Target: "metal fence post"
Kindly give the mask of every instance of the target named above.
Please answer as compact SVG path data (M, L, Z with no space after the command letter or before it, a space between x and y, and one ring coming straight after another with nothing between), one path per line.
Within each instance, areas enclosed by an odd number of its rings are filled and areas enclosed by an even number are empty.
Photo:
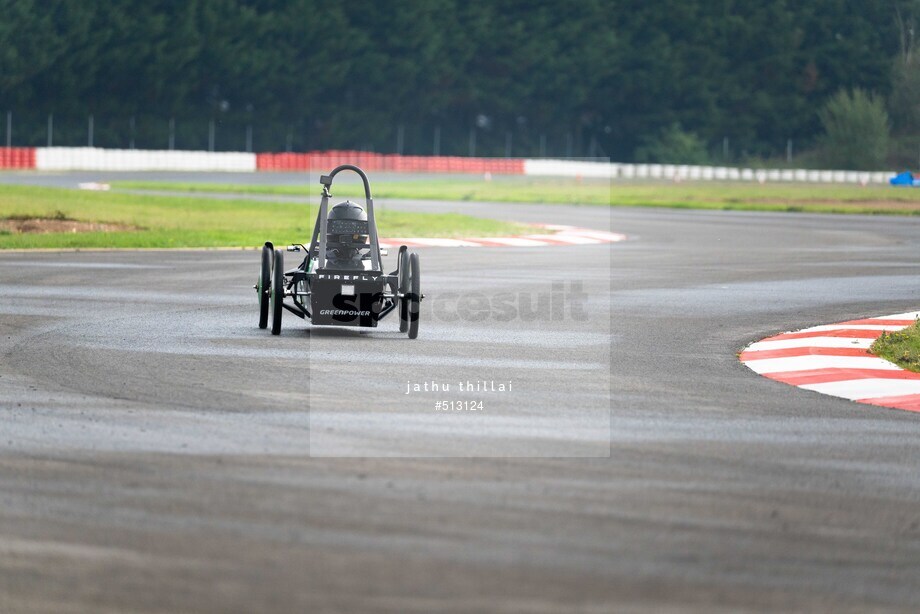
M48 115L47 126L47 146L52 148L53 144L53 113Z
M404 134L405 128L403 124L399 124L397 128L397 132L396 153L402 156L404 147Z
M541 133L539 144L539 158L546 158L546 135Z
M169 121L168 136L168 150L174 150L175 146L175 119L171 117Z
M94 115L90 113L88 121L88 147L92 148L94 141Z
M433 156L439 156L440 154L441 126L436 126L434 131Z
M512 143L513 135L511 131L506 131L505 148L505 157L507 158L511 157L512 149Z
M293 149L293 125L289 125L286 135L285 151L288 153L291 153Z
M209 122L209 126L208 143L209 141L208 149L210 152L214 152L215 142L215 123L212 118Z
M475 157L476 151L476 131L475 126L470 128L469 145L469 157Z
M6 129L6 147L9 148L11 147L12 123L12 112L8 110L7 114Z
M252 126L250 123L246 128L246 152L251 153L253 145L253 137Z
M135 149L135 116L131 116L129 122L130 133L129 140L129 149Z

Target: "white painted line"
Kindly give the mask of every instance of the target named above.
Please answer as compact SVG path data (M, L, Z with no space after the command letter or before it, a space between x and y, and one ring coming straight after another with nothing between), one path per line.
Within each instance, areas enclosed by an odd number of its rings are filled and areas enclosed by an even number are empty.
M811 337L809 338L787 339L772 341L765 341L757 342L745 348L744 352L753 351L776 350L808 347L825 348L853 348L868 349L874 341L874 339L870 339L839 337Z
M85 182L81 183L78 183L78 188L82 190L99 191L109 191L111 188L110 184L105 183L91 182Z
M872 319L891 320L915 320L920 318L920 311L915 311L904 313L878 317Z
M498 243L504 245L518 247L530 247L547 246L545 242L528 239L524 239L519 237L483 237L472 239L475 241L480 241L492 243Z
M619 241L623 239L623 235L619 234L602 231L584 230L578 229L580 230L564 231L564 234L571 236L575 236L599 239L605 241Z
M627 239L625 235L561 225L541 225L540 227L550 230L559 230L554 234L536 234L516 236L494 237L484 237L457 239L453 238L394 238L380 239L380 246L390 249L403 244L410 246L439 247L534 247L557 246L561 244L576 245L588 245L618 242Z
M860 357L809 355L805 356L754 360L748 360L743 363L757 373L762 374L833 368L899 370L899 367L884 359L873 357Z
M394 243L398 245L404 244L409 245L427 246L448 247L477 247L481 244L465 240L446 238L414 238L412 239L385 239L389 243Z
M819 332L841 330L866 330L889 331L896 331L901 330L905 327L902 325L883 325L877 324L875 325L863 324L857 325L826 325L811 327L796 332Z
M852 380L803 385L799 387L822 393L854 400L874 398L920 394L920 380L865 379Z
M551 241L563 242L571 244L599 244L605 242L598 239L583 237L581 236L561 233L556 235L525 235L523 238L542 241L544 240Z

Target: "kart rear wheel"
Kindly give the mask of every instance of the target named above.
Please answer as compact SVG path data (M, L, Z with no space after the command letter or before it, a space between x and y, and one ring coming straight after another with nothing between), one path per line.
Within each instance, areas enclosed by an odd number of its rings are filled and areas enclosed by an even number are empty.
M279 250L274 250L274 263L271 288L271 297L270 299L272 316L271 333L274 335L279 335L281 331L284 290L284 276L283 253Z
M409 277L410 273L409 266L409 256L406 248L404 246L400 248L398 264L398 293L403 297L398 299L399 303L399 331L405 334L409 329L409 299L407 295L410 290L410 286Z
M263 329L267 328L269 309L269 292L271 284L272 250L266 246L263 246L261 254L261 264L260 273L256 287L259 305L259 328Z
M418 336L420 312L420 302L421 298L420 287L420 278L419 257L417 253L412 253L409 259L411 273L408 316L409 316L408 338L414 339Z

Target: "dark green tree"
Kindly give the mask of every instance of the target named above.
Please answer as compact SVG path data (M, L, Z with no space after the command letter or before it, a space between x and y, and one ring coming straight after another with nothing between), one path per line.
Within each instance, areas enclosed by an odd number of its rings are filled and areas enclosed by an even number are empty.
M851 92L842 89L830 99L820 113L820 118L825 130L823 145L823 161L829 167L862 170L877 170L883 166L888 153L890 127L888 115L883 101L878 97L867 93L859 88Z
M54 113L62 142L85 143L86 115L95 113L106 143L125 144L129 117L159 135L147 141L163 147L166 122L173 116L181 123L182 146L201 147L206 143L204 127L213 119L221 131L218 147L241 147L244 125L256 125L256 148L278 150L295 134L295 147L367 147L392 152L399 130L406 153L430 153L435 128L443 132L441 152L464 153L471 129L480 155L501 155L512 137L515 154L534 154L545 142L549 153L604 154L626 161L676 123L706 144L729 139L732 153L768 156L783 151L787 138L795 138L799 149L815 144L824 130L816 112L839 89L861 88L889 98L897 130L917 131L915 59L905 60L904 37L920 6L920 0L768 0L759 4L737 0L613 0L550 1L546 0L355 0L345 3L322 0L110 0L103 2L0 0L0 105L16 114L21 138L39 144L48 113Z

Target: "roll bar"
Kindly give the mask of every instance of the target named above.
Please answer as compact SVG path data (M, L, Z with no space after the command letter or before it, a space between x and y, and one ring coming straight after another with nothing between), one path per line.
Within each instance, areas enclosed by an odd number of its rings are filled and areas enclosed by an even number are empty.
M361 177L365 192L366 210L368 217L369 234L371 245L371 265L373 270L382 272L382 266L380 260L380 251L375 216L368 178L362 169L354 165L346 164L335 168L329 174L320 176L320 183L324 186L320 205L308 256L312 257L313 251L319 238L319 251L317 255L317 268L324 268L326 263L326 247L328 204L331 194L330 189L336 175L340 172L348 170L355 172Z
M324 192L328 192L332 185L335 176L342 171L349 170L358 174L362 179L364 187L366 200L371 200L371 195L368 178L367 177L363 170L356 166L348 164L341 165L332 170L329 175L322 175L320 178L320 182L324 187Z

